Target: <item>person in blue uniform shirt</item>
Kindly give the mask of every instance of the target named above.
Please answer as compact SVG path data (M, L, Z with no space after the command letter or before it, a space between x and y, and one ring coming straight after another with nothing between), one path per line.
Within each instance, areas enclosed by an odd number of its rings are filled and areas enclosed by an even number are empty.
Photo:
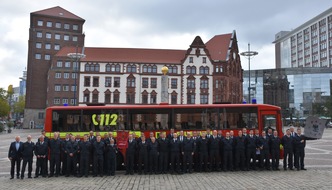
M79 162L80 166L79 177L82 177L83 175L86 177L88 177L89 168L89 164L90 154L92 149L92 145L88 140L88 136L86 133L83 137L83 141L80 141L78 145L78 147L80 154L80 158Z
M53 177L55 172L55 176L58 177L60 174L60 168L61 160L60 162L61 156L61 148L62 142L60 138L59 137L59 133L57 132L54 133L54 138L49 142L50 150L50 172L49 177Z
M39 175L42 175L42 177L46 177L47 173L46 166L47 168L46 161L47 163L48 146L47 142L44 140L44 136L42 134L39 138L39 140L36 144L35 149L35 154L37 158L37 164L35 174L35 178L38 178Z
M284 170L287 170L287 165L288 167L288 169L293 170L293 137L291 137L291 132L288 128L286 131L286 135L283 136L281 140L282 146L283 144L284 153L283 164Z
M270 137L270 144L271 152L272 168L274 170L280 170L279 167L280 151L280 147L281 141L279 137L278 136L278 132L275 130L272 137Z
M23 144L20 140L20 136L16 136L15 139L15 141L11 143L9 149L8 154L8 158L11 162L11 168L10 172L11 178L9 179L13 179L14 178L14 174L15 166L16 164L16 175L19 180L20 174L20 167L22 158L22 154Z

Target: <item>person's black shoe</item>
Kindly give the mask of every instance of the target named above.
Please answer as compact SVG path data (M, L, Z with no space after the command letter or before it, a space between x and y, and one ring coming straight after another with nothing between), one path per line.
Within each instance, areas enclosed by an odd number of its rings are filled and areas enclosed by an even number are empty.
M93 177L97 177L97 175L93 175Z
M125 173L125 175L129 175L129 173Z
M308 170L305 168L301 168L301 170Z
M11 175L10 179L14 179L13 175L12 177Z
M27 177L31 179L33 177L29 176Z
M88 176L89 175L85 175L86 179Z
M55 176L56 177L58 177L57 173Z
M19 175L18 177L17 175L17 179L20 179Z
M278 168L275 169L278 171L280 171L280 169Z
M295 170L292 168L290 168L290 170Z
M54 176L52 175L47 176L50 178Z
M133 171L132 173L131 171L130 175L134 175Z
M38 178L38 176L33 177L36 178Z
M21 176L21 179L24 179L24 176Z
M65 177L69 177L68 173L66 176L65 174Z

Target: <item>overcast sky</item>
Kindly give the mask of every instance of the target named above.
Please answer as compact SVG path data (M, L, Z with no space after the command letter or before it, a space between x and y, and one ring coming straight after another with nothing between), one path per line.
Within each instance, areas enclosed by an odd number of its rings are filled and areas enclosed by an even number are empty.
M103 0L48 0L10 0L1 2L0 23L0 87L7 89L9 84L19 86L19 79L27 65L28 38L30 13L56 6L60 6L86 20L83 29L86 35L85 42L85 47L117 47L140 48L177 49L187 49L197 35L201 36L202 40L206 42L215 35L229 33L236 29L239 48L240 52L247 51L247 44L251 43L251 49L260 53L251 61L251 69L275 68L274 46L273 42L276 33L282 30L292 30L331 7L332 1L328 0L280 0L276 1L264 0L233 0L229 1L223 0ZM242 66L244 70L248 70L248 61L242 57Z

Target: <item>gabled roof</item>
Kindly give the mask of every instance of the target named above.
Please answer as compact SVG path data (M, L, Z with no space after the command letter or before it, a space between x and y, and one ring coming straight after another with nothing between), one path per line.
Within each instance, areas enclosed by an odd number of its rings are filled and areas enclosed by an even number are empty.
M216 35L205 44L207 49L208 49L212 60L227 60L228 52L229 49L231 44L230 43L232 39L232 33L230 33L228 34Z
M127 48L110 48L90 47L86 47L84 50L85 58L81 59L81 61L111 62L140 63L151 63L180 64L184 58L186 51L184 50L155 49L149 49ZM67 56L68 53L76 53L76 47L63 47L55 56ZM81 48L78 48L77 52L81 54Z
M57 7L54 7L38 11L30 13L32 14L39 15L45 15L53 17L67 18L72 19L85 21L85 20L78 16L66 10L59 6L55 6Z

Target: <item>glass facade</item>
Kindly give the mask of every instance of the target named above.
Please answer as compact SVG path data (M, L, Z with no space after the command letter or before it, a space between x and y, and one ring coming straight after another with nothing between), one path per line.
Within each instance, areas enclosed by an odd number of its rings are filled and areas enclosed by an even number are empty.
M324 108L324 104L331 94L332 68L288 68L285 69L252 70L250 75L251 86L250 90L251 94L251 100L255 99L257 103L260 103L276 105L281 107L283 111L283 117L287 118L291 117L291 119L306 117L310 115L320 115L315 108L315 106L319 105ZM248 97L249 89L248 91L249 78L248 71L244 71L243 93L245 102L249 102Z

